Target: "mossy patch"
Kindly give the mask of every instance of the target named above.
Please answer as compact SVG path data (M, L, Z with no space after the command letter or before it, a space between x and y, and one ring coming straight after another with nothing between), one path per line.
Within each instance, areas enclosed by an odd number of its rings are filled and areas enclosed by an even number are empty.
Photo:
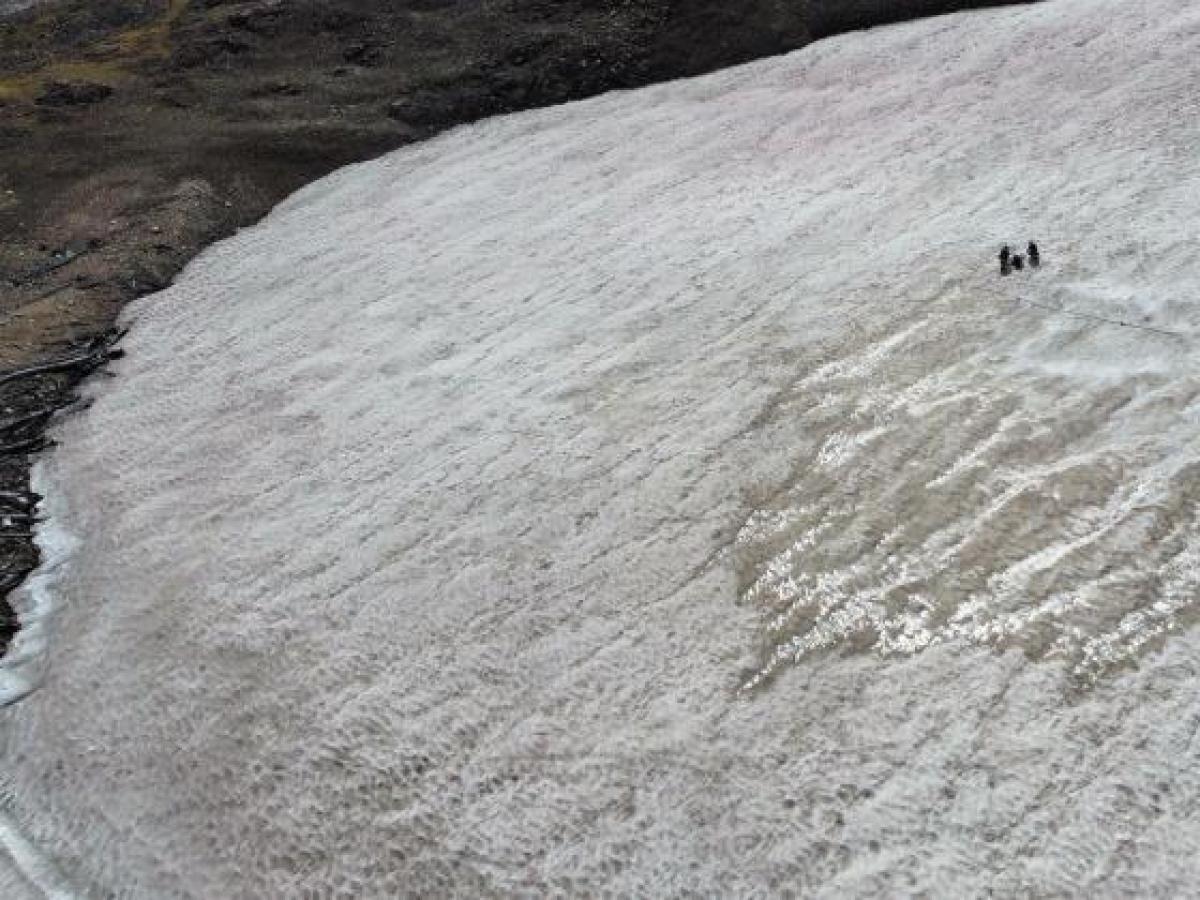
M81 47L72 58L52 61L32 71L0 75L0 100L32 100L41 93L51 81L84 81L116 86L129 78L133 67L149 60L165 58L170 53L170 34L173 25L187 9L190 0L170 0L160 17L149 23L128 28L97 42Z

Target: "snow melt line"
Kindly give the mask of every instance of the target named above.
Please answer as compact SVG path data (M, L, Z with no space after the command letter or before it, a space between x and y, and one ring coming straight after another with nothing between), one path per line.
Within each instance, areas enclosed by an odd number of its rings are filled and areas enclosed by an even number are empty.
M1016 303L1051 312L1086 320L1144 331L1186 340L1189 335L1179 332L1102 316L1096 314L1084 313L1020 298L1016 298Z

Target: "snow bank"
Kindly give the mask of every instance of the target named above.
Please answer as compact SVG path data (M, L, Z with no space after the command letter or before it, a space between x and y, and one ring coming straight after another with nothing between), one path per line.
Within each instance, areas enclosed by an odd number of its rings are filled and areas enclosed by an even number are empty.
M853 35L712 77L491 121L338 173L293 196L262 224L209 251L169 290L135 306L120 379L96 381L93 409L65 423L47 470L79 545L60 579L52 666L43 687L3 714L0 796L15 822L85 892L151 897L534 893L735 894L784 889L824 895L1178 893L1198 877L1196 668L1198 405L1195 230L1200 12L1187 0L1060 0ZM1045 268L1000 281L994 252L1029 236L1042 240ZM1046 306L1162 329L1164 334L1048 312Z

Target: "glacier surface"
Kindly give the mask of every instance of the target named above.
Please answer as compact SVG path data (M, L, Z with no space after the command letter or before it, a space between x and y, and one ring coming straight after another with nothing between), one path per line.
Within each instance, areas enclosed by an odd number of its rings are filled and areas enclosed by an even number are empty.
M186 897L469 895L508 893L935 895L1179 894L1200 878L1197 585L1200 452L1196 216L1200 190L1200 9L1186 0L1053 0L1039 5L946 17L824 41L791 55L695 79L489 121L339 172L295 194L260 224L205 252L170 289L134 304L119 378L94 381L92 408L63 422L43 470L57 545L71 548L51 573L55 612L25 645L16 691L51 647L41 687L0 714L0 826L24 876L0 865L0 884L73 885L83 896ZM1044 267L999 279L995 251L1033 236L1043 244Z

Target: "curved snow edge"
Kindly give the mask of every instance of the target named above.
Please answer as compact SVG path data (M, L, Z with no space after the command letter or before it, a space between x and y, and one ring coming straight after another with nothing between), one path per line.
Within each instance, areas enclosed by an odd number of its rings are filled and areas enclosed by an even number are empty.
M49 661L51 619L58 608L54 589L79 541L59 523L65 521L65 499L50 488L44 461L38 461L31 472L31 487L43 496L39 506L46 519L35 528L35 540L41 556L41 563L9 597L22 626L0 664L0 708L15 703L35 690L42 683ZM0 852L23 879L49 900L66 900L75 896L50 860L25 837L17 825L4 811L0 810Z
M66 520L63 497L46 487L49 481L43 461L38 461L32 470L31 485L36 493L43 495L39 508L45 519L35 529L35 541L41 556L40 564L10 596L10 602L20 620L21 627L0 664L0 708L16 702L36 689L41 682L48 664L50 624L58 605L53 590L79 541L60 524Z

